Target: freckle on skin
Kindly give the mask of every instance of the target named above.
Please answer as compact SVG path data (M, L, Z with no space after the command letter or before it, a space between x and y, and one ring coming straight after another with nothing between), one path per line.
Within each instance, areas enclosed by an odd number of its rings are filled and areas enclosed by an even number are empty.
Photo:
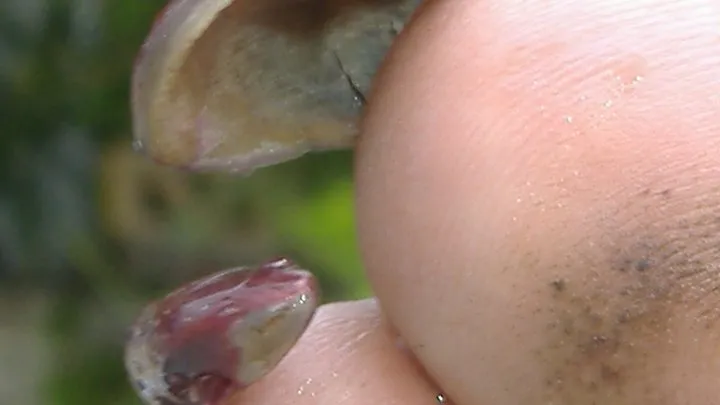
M713 216L700 216L690 227L684 214L678 219L664 217L634 226L627 230L605 223L598 226L607 236L595 238L598 242L590 252L575 251L574 266L594 269L601 277L572 280L581 289L573 294L558 294L555 286L558 279L550 281L554 291L552 309L546 311L556 328L548 328L548 346L536 353L547 368L547 397L562 405L593 403L603 398L614 405L645 403L677 405L660 392L664 389L672 390L678 382L660 371L674 360L674 356L681 351L682 331L678 323L693 319L696 314L706 314L720 299L717 294L697 294L698 287L710 283L711 289L720 290L717 272L709 263L718 256L717 237L708 240L707 227L718 228ZM662 193L642 193L646 203L661 203ZM682 239L668 239L675 229L684 229ZM610 221L623 221L621 215ZM582 274L570 269L567 274Z
M552 280L551 284L554 289L558 292L562 292L565 291L566 287L566 283L564 279L557 279L553 281Z

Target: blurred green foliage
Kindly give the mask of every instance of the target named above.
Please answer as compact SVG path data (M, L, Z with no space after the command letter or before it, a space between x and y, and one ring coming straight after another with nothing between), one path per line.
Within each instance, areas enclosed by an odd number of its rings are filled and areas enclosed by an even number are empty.
M41 376L41 405L139 404L126 381L121 357L126 328L143 304L180 283L226 267L257 262L286 254L318 274L328 301L369 295L356 249L353 218L350 153L341 152L313 155L278 167L262 170L249 177L183 173L155 166L132 152L128 94L133 59L156 14L165 3L159 0L5 0L0 3L0 235L0 290L30 297L40 295L48 312L38 328L49 346L46 362L36 373ZM14 374L16 365L0 363L0 373ZM0 403L26 403L14 398L0 398Z

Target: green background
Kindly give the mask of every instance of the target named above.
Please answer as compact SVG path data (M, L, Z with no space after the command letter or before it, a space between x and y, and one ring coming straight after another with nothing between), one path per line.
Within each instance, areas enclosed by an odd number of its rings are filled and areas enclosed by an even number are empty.
M370 292L361 271L354 235L350 152L336 152L313 155L244 177L186 173L155 166L132 151L128 95L132 61L163 0L1 0L0 11L0 301L0 404L39 405L139 405L127 382L122 364L122 350L127 328L144 303L183 282L231 266L256 263L280 255L288 256L319 274L326 301L367 296Z

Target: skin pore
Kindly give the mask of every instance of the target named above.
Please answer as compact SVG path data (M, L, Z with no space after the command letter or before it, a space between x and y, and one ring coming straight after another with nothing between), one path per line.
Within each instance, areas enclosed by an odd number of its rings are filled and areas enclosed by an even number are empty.
M357 152L357 213L361 250L378 300L336 304L321 309L310 330L275 372L233 399L232 403L361 404L434 404L434 395L441 390L457 405L555 404L560 405L714 405L720 394L720 266L720 4L713 1L518 1L434 0L423 6L402 33L375 83ZM396 329L427 371L427 376L397 346Z

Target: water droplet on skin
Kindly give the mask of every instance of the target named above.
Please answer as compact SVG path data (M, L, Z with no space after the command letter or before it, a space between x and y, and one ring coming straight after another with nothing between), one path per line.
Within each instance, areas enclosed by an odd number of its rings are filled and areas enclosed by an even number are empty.
M637 85L645 79L645 73L647 70L647 61L643 58L637 55L629 55L622 59L615 62L613 68L615 75L615 79L619 85L619 89L620 93L630 93L636 91Z
M147 307L132 327L131 337L126 347L126 367L137 393L148 405L217 405L236 391L251 384L271 371L294 345L309 323L317 306L319 292L314 275L283 259L252 268L237 268L212 275L186 285Z
M313 378L307 378L303 383L299 388L298 386L297 395L304 395L306 391L313 382ZM309 395L313 396L316 394L312 391L310 391Z

